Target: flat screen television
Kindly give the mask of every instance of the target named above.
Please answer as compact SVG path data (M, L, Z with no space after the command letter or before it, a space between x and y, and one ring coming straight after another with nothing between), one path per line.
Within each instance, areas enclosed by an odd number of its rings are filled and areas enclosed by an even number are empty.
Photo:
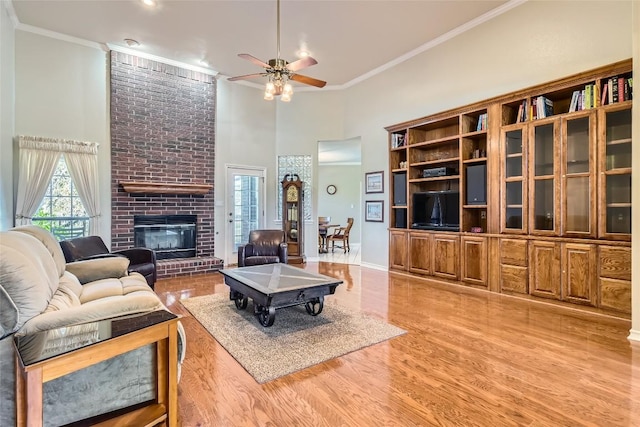
M437 191L417 192L412 194L412 206L413 220L411 228L416 229L452 231L459 231L460 228L459 209L460 196L459 191L451 190L445 191Z

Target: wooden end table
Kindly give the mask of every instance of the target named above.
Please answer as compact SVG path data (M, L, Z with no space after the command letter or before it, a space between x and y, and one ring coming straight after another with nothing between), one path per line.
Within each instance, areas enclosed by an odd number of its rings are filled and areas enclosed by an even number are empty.
M157 389L156 400L148 405L96 424L100 426L153 426L159 423L172 427L178 425L177 402L177 374L178 354L177 323L179 316L164 310L121 317L62 328L14 338L16 354L16 418L17 426L39 427L43 425L43 387L44 383L149 344L156 343Z

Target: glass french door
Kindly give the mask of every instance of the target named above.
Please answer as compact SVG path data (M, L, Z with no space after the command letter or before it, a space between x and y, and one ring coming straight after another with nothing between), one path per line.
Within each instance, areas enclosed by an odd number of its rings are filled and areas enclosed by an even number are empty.
M246 244L251 230L265 228L265 178L266 170L262 168L257 168L237 166L227 166L227 189L226 222L226 254L225 265L237 264L237 258L238 246Z

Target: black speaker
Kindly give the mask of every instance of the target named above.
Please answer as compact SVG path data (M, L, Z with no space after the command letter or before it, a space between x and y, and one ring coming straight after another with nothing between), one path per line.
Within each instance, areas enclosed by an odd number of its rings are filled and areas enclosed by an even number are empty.
M406 209L394 209L395 213L395 225L394 223L395 228L406 228L407 224L407 213Z
M407 174L403 172L404 173L393 173L393 204L396 206L407 206L407 180Z
M466 203L469 205L484 205L487 203L486 196L486 164L480 164L476 165L471 165L466 168Z

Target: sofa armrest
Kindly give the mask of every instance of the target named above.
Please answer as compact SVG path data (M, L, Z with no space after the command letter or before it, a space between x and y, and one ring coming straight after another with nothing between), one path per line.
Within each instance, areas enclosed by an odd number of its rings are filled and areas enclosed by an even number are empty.
M78 261L66 264L66 270L77 277L81 284L83 284L97 280L108 278L119 278L128 275L128 268L130 263L128 258L120 256L109 257Z
M241 246L238 247L238 267L244 267L245 265L245 259L248 257L253 256L254 250L254 245L250 243L245 245Z
M130 261L131 265L147 263L151 263L156 264L156 255L154 251L147 248L138 247L134 248L114 251L111 253L127 257Z

